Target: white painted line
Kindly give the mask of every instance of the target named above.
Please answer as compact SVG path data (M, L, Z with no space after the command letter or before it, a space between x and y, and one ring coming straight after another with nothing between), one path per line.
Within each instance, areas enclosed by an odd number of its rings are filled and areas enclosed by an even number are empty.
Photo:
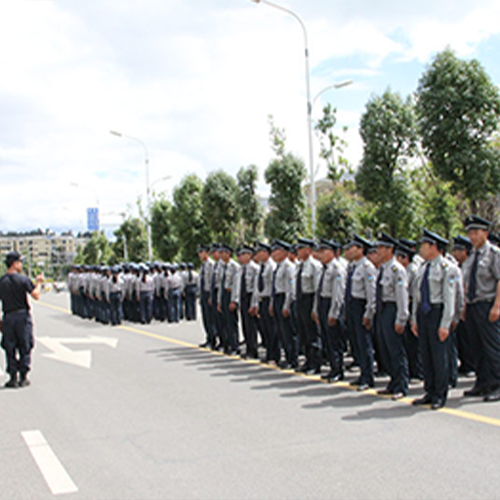
M73 493L79 490L78 489L46 441L42 433L38 430L21 432L22 436L30 451L51 492L55 495Z

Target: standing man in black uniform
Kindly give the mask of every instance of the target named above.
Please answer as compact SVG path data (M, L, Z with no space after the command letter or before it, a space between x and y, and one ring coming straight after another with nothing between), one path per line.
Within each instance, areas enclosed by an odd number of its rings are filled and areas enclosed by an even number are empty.
M43 274L36 277L36 285L26 276L22 275L23 260L20 254L16 252L9 252L6 257L5 262L8 269L6 274L0 280L0 300L2 301L3 317L0 327L2 334L1 346L6 351L7 366L6 370L10 377L5 386L10 388L25 387L31 383L26 376L30 370L31 360L31 352L34 346L33 327L27 295L31 295L34 299L38 300L40 296L41 286L44 280Z

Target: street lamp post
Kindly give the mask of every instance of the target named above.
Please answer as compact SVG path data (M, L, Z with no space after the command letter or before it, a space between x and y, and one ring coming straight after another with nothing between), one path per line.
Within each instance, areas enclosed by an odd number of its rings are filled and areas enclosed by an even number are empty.
M121 138L125 138L139 143L143 146L145 154L145 165L146 187L146 191L147 199L146 197L147 209L147 229L148 251L148 260L152 262L152 247L151 224L151 214L150 195L149 172L149 154L148 149L145 143L141 140L135 137L130 136L114 131L110 131L111 134Z
M253 2L266 4L284 12L294 17L299 23L303 31L305 47L305 62L306 82L307 104L308 141L309 147L309 161L310 171L311 193L312 230L314 238L316 231L316 195L314 187L314 173L313 150L312 119L312 107L310 95L310 69L309 60L308 37L306 28L304 23L300 17L295 12L266 0L252 0Z

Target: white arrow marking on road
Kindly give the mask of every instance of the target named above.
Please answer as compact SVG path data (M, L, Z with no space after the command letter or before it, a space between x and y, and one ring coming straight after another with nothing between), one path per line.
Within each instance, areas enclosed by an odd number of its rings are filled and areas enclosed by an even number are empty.
M43 345L52 351L52 353L41 354L45 357L58 360L64 362L85 368L90 369L92 358L90 350L80 351L73 351L62 344L103 344L116 349L118 343L118 339L104 337L90 336L86 338L65 338L43 337L38 337L37 341L41 342Z

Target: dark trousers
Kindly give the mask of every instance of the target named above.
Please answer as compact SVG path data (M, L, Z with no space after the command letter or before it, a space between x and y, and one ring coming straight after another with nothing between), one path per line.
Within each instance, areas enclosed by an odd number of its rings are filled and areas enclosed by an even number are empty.
M449 385L455 387L457 383L458 377L458 344L456 330L451 330L451 327L448 340L448 356L449 378Z
M213 309L209 304L210 292L202 290L200 298L200 304L202 316L202 320L205 331L206 337L206 342L209 347L213 347L216 342Z
M428 314L424 314L420 309L417 314L417 322L424 374L424 391L434 400L443 399L441 400L446 401L448 391L449 377L448 344L448 338L443 342L439 339L438 332L442 316L443 309L442 305L433 305L431 310Z
M305 364L310 369L318 369L322 363L322 356L321 343L318 326L312 318L312 314L314 299L314 294L302 294L301 299L297 298L297 329L299 338L305 347Z
M213 321L214 329L214 333L217 343L219 347L226 347L226 340L224 336L223 319L222 314L218 310L218 288L214 288L211 294L211 299L213 315L214 323Z
M409 373L410 378L422 380L424 379L421 355L419 344L419 338L414 335L411 330L410 324L408 322L405 329L404 338L404 343L408 361Z
M140 322L143 324L147 324L151 323L153 315L153 293L146 291L140 291L140 303L139 301L140 308Z
M159 290L157 294L155 291L153 302L153 316L155 320L161 321L161 295Z
M223 327L225 342L225 348L230 351L238 351L239 341L238 319L237 310L231 311L229 308L231 301L231 290L224 290L222 294L222 301L221 305L223 322Z
M500 319L491 324L488 317L493 303L493 301L468 304L466 312L467 318L467 327L471 335L473 357L475 361L476 373L476 386L483 388L497 388L500 384Z
M12 376L16 376L18 372L23 375L30 371L31 361L31 352L34 346L33 329L32 318L28 311L23 312L12 313L4 315L2 326L3 330L1 343L1 347L5 350L6 356L6 371Z
M285 294L276 294L274 301L274 315L276 319L276 323L278 335L277 351L275 347L275 356L271 358L279 362L280 358L280 345L282 346L285 352L286 361L294 368L298 366L298 339L292 323L289 310L289 316L285 317L283 314L283 308L285 300Z
M110 320L112 325L117 325L121 323L123 316L122 303L121 296L121 292L111 292L110 295Z
M270 356L272 348L270 352L270 346L274 341L277 335L276 329L275 318L270 316L269 312L270 298L268 297L262 297L259 306L259 311L260 319L259 323L261 332L263 336L266 349L266 355L265 359L268 361L273 359Z
M380 347L383 361L391 378L387 388L394 393L402 393L406 395L408 392L408 366L403 334L398 334L395 330L395 323L397 312L397 307L395 303L384 303L381 310L377 312L377 327L381 341Z
M458 355L460 363L459 372L462 373L466 373L471 372L475 370L472 347L471 336L466 322L460 321L456 329L457 341Z
M197 289L196 285L186 285L185 292L185 316L186 320L191 321L196 320L196 299Z
M246 346L246 355L249 357L256 358L258 353L257 334L257 319L248 312L251 306L252 294L247 293L239 299L241 300L240 308L240 312L243 334Z
M346 309L347 317L347 327L350 338L353 338L354 342L357 361L360 367L360 384L374 385L373 370L374 355L373 348L373 336L372 331L365 328L362 322L365 311L366 304L366 300L351 298Z
M169 307L168 322L179 322L181 317L181 293L180 289L169 289L168 294L168 301Z
M328 315L331 305L331 298L320 297L318 305L318 315L320 323L320 330L327 360L330 366L330 373L337 375L343 375L343 356L344 344L342 336L341 325L338 319L335 327L328 324Z

